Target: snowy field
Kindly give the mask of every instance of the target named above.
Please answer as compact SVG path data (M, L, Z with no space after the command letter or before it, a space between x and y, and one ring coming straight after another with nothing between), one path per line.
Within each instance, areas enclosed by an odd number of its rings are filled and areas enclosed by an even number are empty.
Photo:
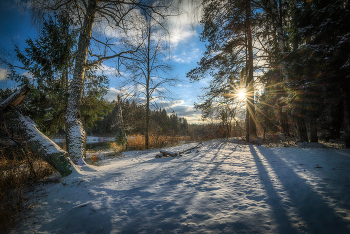
M74 174L55 182L42 183L33 190L30 195L33 206L26 219L11 233L350 233L350 149L298 148L271 148L260 146L237 144L230 142L216 140L207 142L200 148L178 158L154 158L158 151L127 152L120 158L105 160L103 166L91 168L81 174ZM179 151L197 145L194 143L166 149L170 151Z

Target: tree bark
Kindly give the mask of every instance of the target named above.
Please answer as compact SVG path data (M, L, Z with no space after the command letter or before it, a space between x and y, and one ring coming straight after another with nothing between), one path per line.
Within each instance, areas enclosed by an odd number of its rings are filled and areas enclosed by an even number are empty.
M309 117L310 121L310 142L318 142L317 129L317 124L315 116L312 115Z
M344 92L343 96L344 108L344 119L345 137L345 146L348 148L350 148L350 118L349 101L349 96L347 92Z
M247 111L249 112L247 115L248 120L247 118L248 123L247 127L249 127L248 135L249 134L256 135L255 109L254 100L254 83L253 74L254 70L253 63L253 49L252 45L251 24L251 5L250 0L246 0L246 18L247 34L248 56L248 67L247 65L248 73L246 84L247 89L246 91L248 95L247 96ZM247 141L249 141L249 137L247 137Z
M283 20L281 1L279 1L279 10L278 8L276 0L270 0L270 4L272 11L272 18L274 19L274 23L276 30L276 35L278 46L279 52L283 54L284 52L284 43L285 45L282 23L282 18ZM283 107L283 103L278 103L279 119L280 125L282 129L282 132L286 134L287 135L289 135L289 128L288 119L286 113L282 111ZM282 91L278 91L278 92L277 98L280 99L283 95L284 97L284 92L282 93L283 88L280 84L279 86L281 90ZM277 69L280 71L281 75L284 73L282 68ZM283 80L281 78L280 81L276 81L279 83Z
M66 137L67 149L69 153L70 157L75 164L79 164L83 163L82 157L85 157L86 153L86 134L82 122L80 118L80 108L83 90L86 66L88 48L89 46L97 8L97 0L89 0L86 14L84 20L83 27L79 37L78 48L72 82L71 85L68 100L67 110L65 119L66 131Z
M128 149L128 144L126 136L125 128L123 118L122 108L121 103L121 99L119 95L118 97L118 118L119 128L120 130L118 138L119 138L122 144L126 146L126 149Z
M275 22L277 41L280 52L283 52L284 50L284 38L282 24L282 17L281 6L281 2L279 2L280 8L279 10L277 4L276 0L270 0L270 4L272 11L272 18L273 18Z
M15 92L9 97L1 103L0 104L0 111L2 111L2 113L5 113L7 108L14 107L15 107L20 104L23 100L25 96L26 96L30 89L29 87L25 85L19 90Z
M149 131L150 113L150 107L149 109L150 101L150 77L151 73L150 68L150 53L151 33L151 24L150 19L148 19L147 37L147 68L146 87L146 120L145 139L145 148L148 149L149 149Z
M283 106L280 104L278 104L279 118L280 123L282 130L282 132L286 134L286 136L289 135L289 127L288 120L287 116L285 112L283 112Z
M298 140L302 142L308 142L307 128L306 125L304 117L298 114L295 117L296 126L297 130Z

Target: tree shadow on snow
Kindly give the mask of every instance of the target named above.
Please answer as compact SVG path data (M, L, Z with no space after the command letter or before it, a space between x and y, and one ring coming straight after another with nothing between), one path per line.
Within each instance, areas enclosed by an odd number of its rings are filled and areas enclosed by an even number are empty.
M120 233L199 233L204 224L206 224L206 220L210 219L205 209L205 204L195 204L198 200L197 196L201 193L205 193L215 190L215 188L209 188L210 184L211 174L219 167L219 163L211 164L220 154L221 149L225 146L221 143L215 143L215 146L210 146L201 148L198 153L184 155L181 161L173 162L177 160L167 160L163 163L169 163L169 170L165 170L154 178L145 182L143 187L135 189L135 196L152 187L159 185L158 190L147 197L140 195L141 205L133 205L132 203L124 204L120 202L120 207L125 210L128 210L128 214L122 223L118 222L112 224L119 228ZM221 232L227 225L218 224L208 228L214 231ZM206 163L201 164L195 168L191 162L200 160L204 158L211 166ZM208 157L208 152L212 152L213 148L217 150ZM203 176L194 178L198 172ZM161 162L161 160L151 160L151 162ZM118 214L117 216L123 219L122 215ZM151 171L146 177L151 175Z
M74 207L67 211L62 212L56 219L41 226L39 230L40 232L57 233L110 233L112 229L112 225L110 219L112 213L105 210L97 209L93 207L91 201Z
M326 201L314 190L310 184L306 183L306 180L297 175L290 166L285 163L281 158L268 148L249 146L259 172L260 179L264 184L268 198L267 203L272 207L275 220L278 224L279 233L296 233L300 231L308 233L350 233L350 223L336 214L334 209L329 206ZM283 186L283 190L277 188L273 183L274 179L278 180ZM295 210L295 216L292 220L288 215L288 210ZM288 200L282 200L278 193L283 192ZM271 178L268 172L276 174L277 178ZM262 162L266 160L269 165L264 166ZM299 228L295 228L299 225Z

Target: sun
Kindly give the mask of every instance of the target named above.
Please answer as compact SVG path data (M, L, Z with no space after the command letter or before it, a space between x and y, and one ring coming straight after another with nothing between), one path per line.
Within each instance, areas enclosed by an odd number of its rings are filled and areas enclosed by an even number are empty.
M246 98L246 94L245 90L242 89L237 92L237 96L239 100L244 100Z

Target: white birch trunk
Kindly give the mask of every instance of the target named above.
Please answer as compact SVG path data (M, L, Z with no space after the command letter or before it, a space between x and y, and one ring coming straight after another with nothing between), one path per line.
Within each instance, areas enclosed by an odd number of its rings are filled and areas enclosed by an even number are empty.
M88 5L87 12L85 16L82 31L79 37L77 57L76 56L75 67L73 77L70 89L68 100L67 110L65 119L66 131L66 137L67 149L69 153L70 157L75 164L80 165L85 164L82 158L84 158L86 154L86 134L82 122L80 118L80 108L83 90L86 66L88 48L89 46L97 8L97 0L89 0Z

